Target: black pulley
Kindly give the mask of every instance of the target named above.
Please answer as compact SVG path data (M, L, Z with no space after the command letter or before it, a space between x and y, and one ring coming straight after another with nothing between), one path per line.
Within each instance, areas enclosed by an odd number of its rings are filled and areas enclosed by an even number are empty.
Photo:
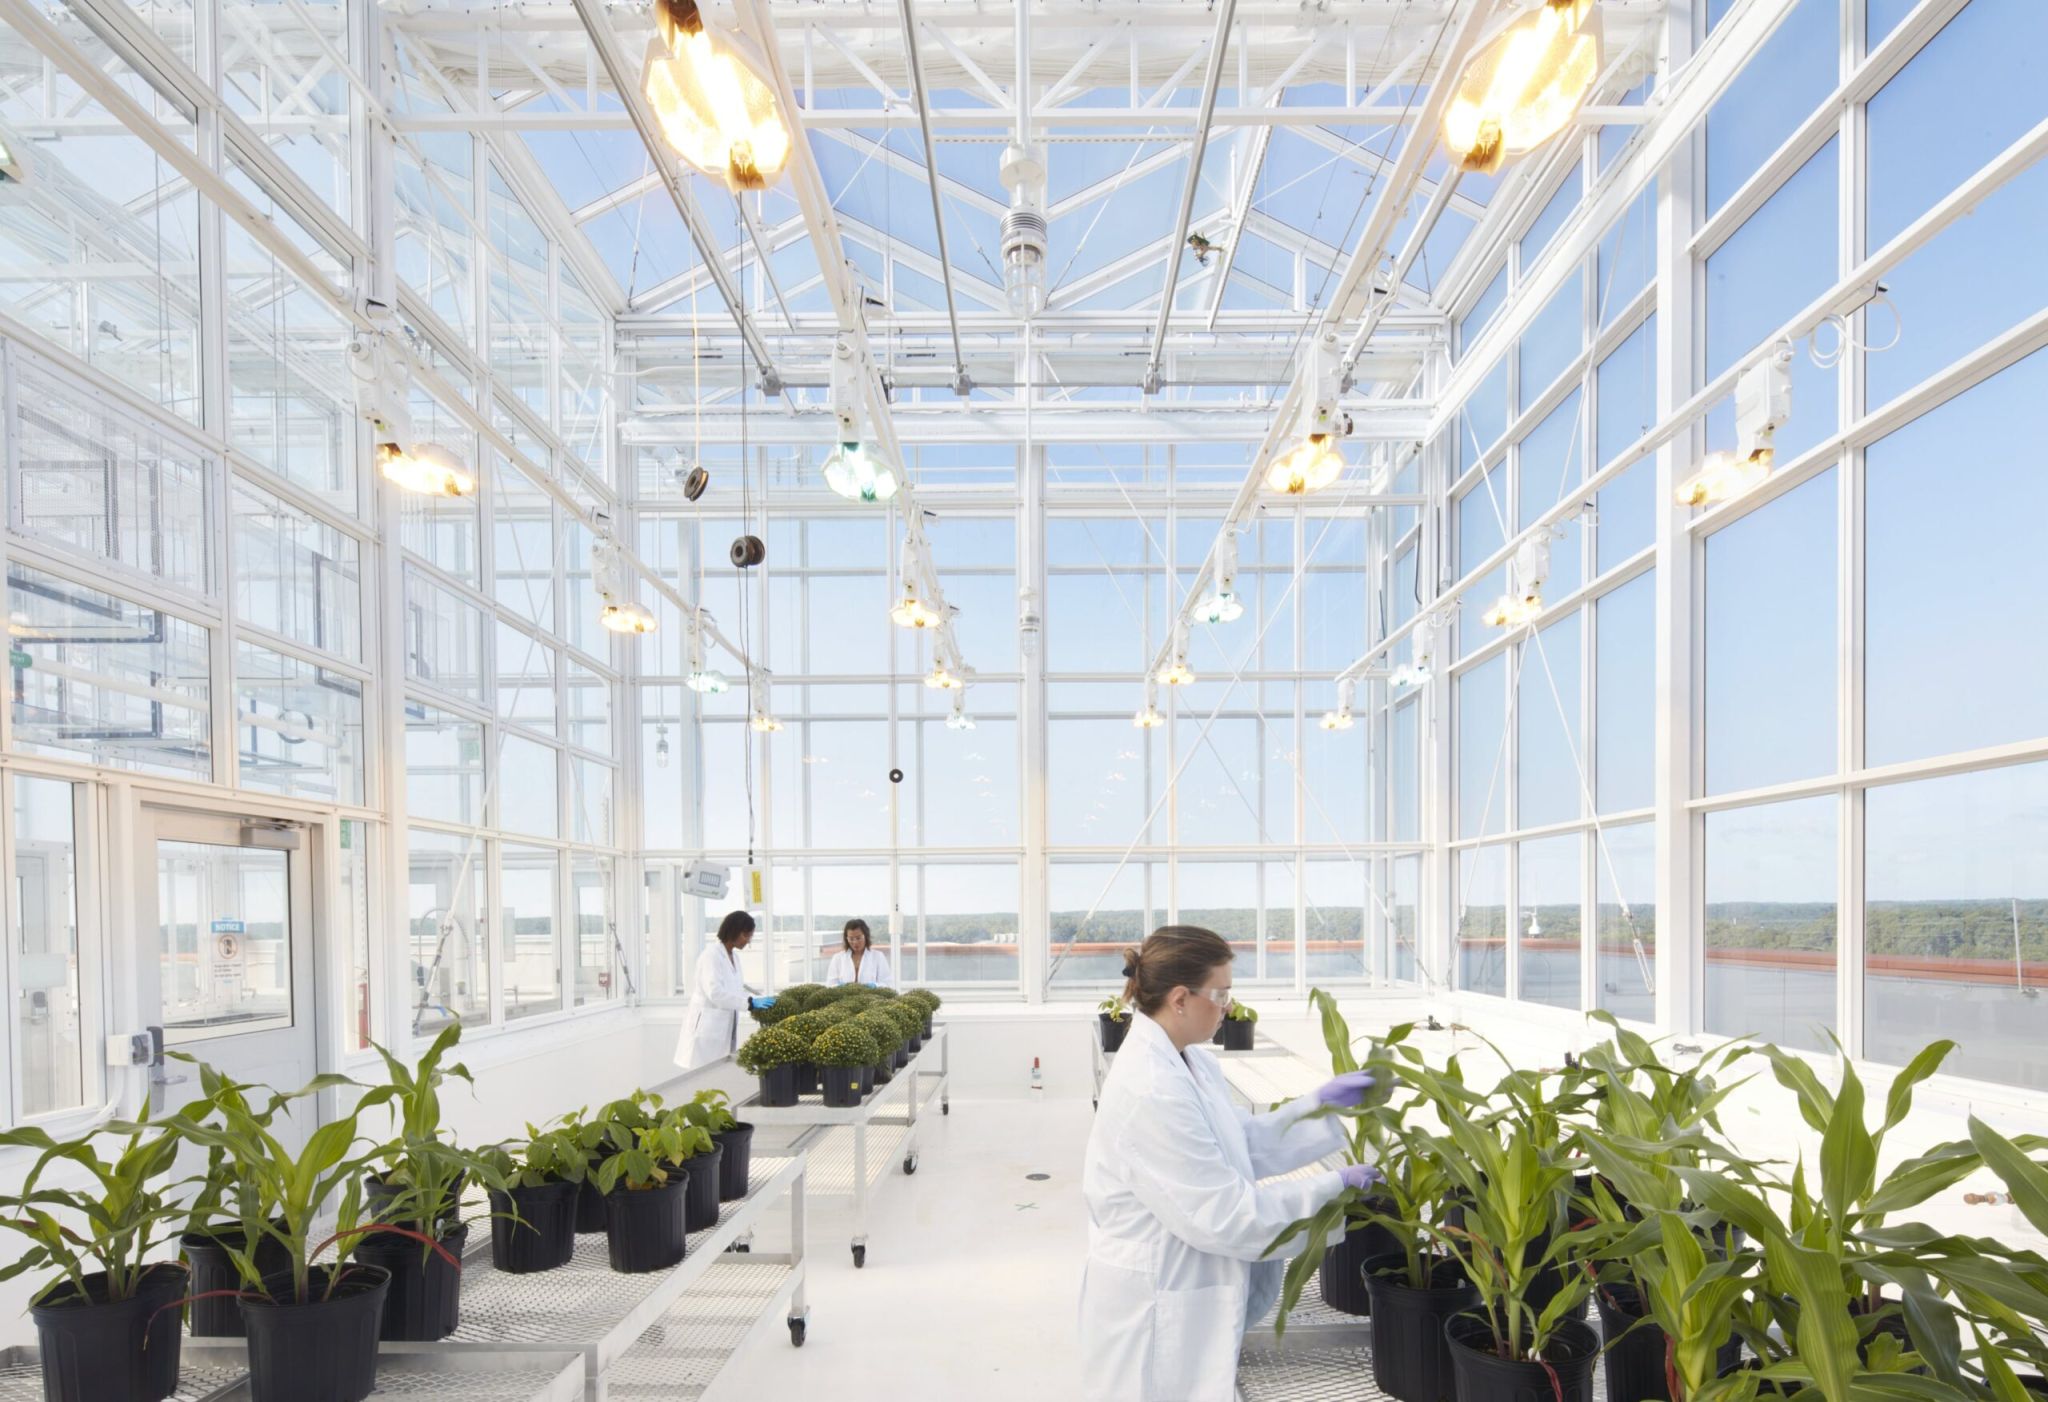
M738 568L746 568L760 564L765 560L766 551L765 546L761 539L753 535L743 535L733 541L729 554L732 564Z
M683 482L683 492L687 500L694 502L700 498L708 487L710 475L706 469L700 466L689 471Z

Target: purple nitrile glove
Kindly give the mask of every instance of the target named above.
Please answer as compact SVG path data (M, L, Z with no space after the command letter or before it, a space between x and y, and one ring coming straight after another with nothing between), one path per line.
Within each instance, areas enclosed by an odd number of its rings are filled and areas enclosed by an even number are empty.
M1359 1071L1340 1075L1327 1082L1314 1093L1319 1103L1331 1107L1354 1108L1363 1104L1367 1091L1375 1085L1374 1077L1368 1072Z
M1340 1178L1347 1189L1365 1191L1384 1180L1384 1176L1378 1168L1372 1165L1358 1164L1345 1164L1339 1170Z

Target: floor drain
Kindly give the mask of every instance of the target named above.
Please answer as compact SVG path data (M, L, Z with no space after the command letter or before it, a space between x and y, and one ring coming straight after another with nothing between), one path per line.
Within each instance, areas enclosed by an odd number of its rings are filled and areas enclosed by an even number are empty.
M1050 1173L1034 1172L1026 1175L1027 1181L1049 1181L1051 1177Z

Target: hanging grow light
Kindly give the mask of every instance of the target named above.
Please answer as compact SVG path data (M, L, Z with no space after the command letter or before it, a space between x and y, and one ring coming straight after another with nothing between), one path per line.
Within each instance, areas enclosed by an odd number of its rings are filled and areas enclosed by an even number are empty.
M707 31L695 0L655 0L655 18L660 38L650 46L642 87L669 144L682 159L705 174L724 179L733 190L764 190L787 167L793 140L771 88L742 61L727 42Z
M1443 118L1442 138L1453 162L1463 171L1491 173L1509 156L1525 153L1553 137L1572 119L1589 92L1599 67L1599 42L1593 0L1545 0L1538 9L1510 27L1469 64Z

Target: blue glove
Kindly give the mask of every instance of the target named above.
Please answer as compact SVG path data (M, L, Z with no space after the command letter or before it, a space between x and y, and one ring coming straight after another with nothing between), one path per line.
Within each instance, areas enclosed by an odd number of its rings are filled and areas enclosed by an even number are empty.
M1370 1073L1360 1071L1340 1075L1324 1084L1313 1094L1320 1104L1330 1107L1355 1108L1363 1104L1366 1094L1376 1082Z
M1338 1169L1345 1188L1365 1191L1384 1180L1384 1176L1378 1168L1372 1165L1358 1164L1347 1164Z
M765 1010L773 1007L777 1000L776 996L770 995L750 998L750 1008L754 1010Z

